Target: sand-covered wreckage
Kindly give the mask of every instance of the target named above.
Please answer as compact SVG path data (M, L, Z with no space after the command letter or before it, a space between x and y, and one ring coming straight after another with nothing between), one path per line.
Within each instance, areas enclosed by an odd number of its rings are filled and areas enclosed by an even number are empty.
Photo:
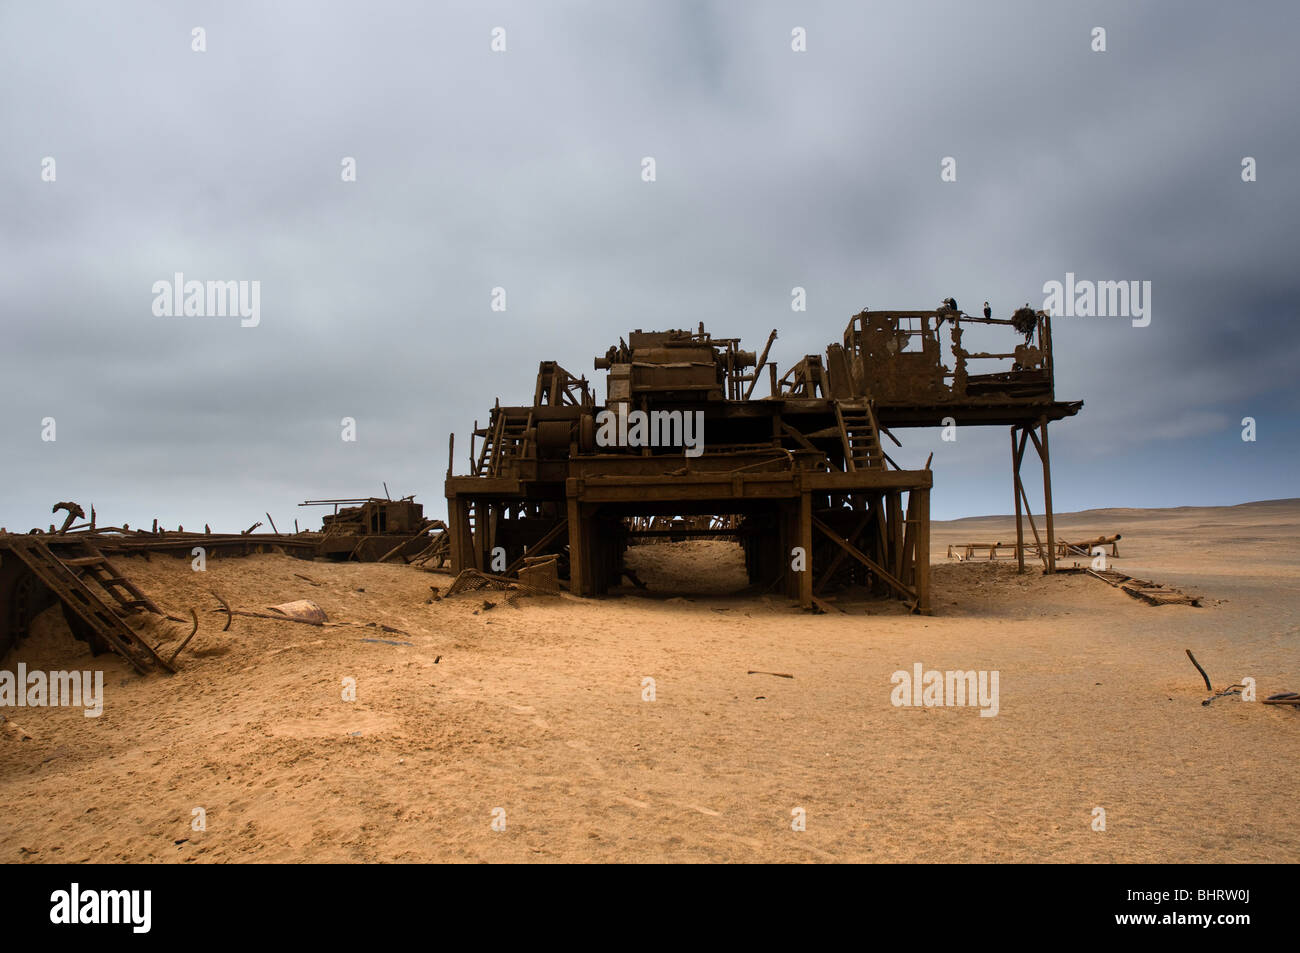
M1009 426L1017 535L1015 554L1022 571L1027 552L1056 570L1047 424L1077 414L1083 402L1055 400L1050 315L1023 307L1007 319L966 315L949 299L937 310L861 311L824 353L803 356L782 374L771 354L775 330L759 353L744 350L736 338L715 338L703 329L632 333L595 358L595 369L606 372L605 403L597 404L591 383L551 361L540 362L531 403L492 406L486 425L473 429L467 473L455 474L453 434L445 483L448 523L427 519L413 497L311 500L301 506L333 506L319 531L280 532L258 533L260 522L237 534L100 527L75 503L55 504L66 513L62 527L16 534L0 530L0 655L22 638L36 614L58 601L73 632L97 650L113 649L141 672L172 668L126 621L135 613L155 613L185 624L192 620L168 614L131 582L121 567L124 557L157 552L190 559L198 546L209 556L277 552L304 558L397 561L474 577L472 585L564 581L576 596L599 596L621 580L628 544L652 538L728 537L742 544L750 583L822 611L827 591L851 584L903 601L916 613L931 612L929 559L931 468L899 468L882 443L906 428ZM1031 514L1020 465L1031 442L1041 461L1043 532ZM1004 339L1001 351L971 350L962 336Z
M35 616L58 601L74 636L89 643L93 652L115 651L142 673L159 668L170 672L175 655L163 659L129 623L139 614L152 614L197 628L198 620L168 613L131 581L124 569L124 557L166 554L186 559L278 553L305 559L377 561L398 560L436 569L445 563L448 544L443 521L423 518L423 507L408 496L399 500L374 497L362 499L307 501L300 506L331 505L334 511L324 516L322 530L280 533L272 521L270 533L259 533L260 521L236 534L167 530L154 523L149 530L96 525L93 507L89 518L77 503L58 503L53 510L65 512L64 525L17 535L0 530L0 657L26 635Z

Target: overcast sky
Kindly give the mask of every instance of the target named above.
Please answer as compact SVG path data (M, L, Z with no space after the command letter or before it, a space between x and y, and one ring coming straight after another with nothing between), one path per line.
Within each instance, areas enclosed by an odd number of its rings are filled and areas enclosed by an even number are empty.
M17 531L48 524L54 501L94 503L101 523L241 530L270 511L279 526L318 526L321 511L295 508L305 498L412 493L440 516L449 431L457 433L456 472L465 472L470 430L494 402L529 403L540 359L595 377L591 360L630 329L705 326L757 350L774 327L781 369L836 340L860 308L931 308L951 294L967 312L1042 303L1044 282L1065 278L1151 281L1151 324L1138 329L1125 317L1060 318L1054 323L1058 398L1086 400L1082 414L1052 427L1055 508L1200 505L1296 496L1300 335L1297 7L1294 3L634 3L512 3L0 3L0 524ZM934 450L936 518L1011 511L1008 435L1001 427L963 431L949 444L937 432L904 431L899 463L918 466ZM243 328L238 317L155 316L153 284L179 272L188 279L260 281L260 324ZM807 288L808 311L791 312L792 287ZM943 157L956 158L956 182L940 181ZM341 440L341 418L356 418L357 441ZM356 182L341 181L343 157L356 159ZM1257 441L1241 440L1244 416L1256 418ZM1246 156L1257 160L1257 182L1241 181ZM491 310L493 288L506 289L506 312ZM645 156L656 159L656 182L641 179ZM1106 52L1094 52L1093 28L1105 28ZM806 52L791 49L794 29L806 30ZM505 52L491 50L495 27L505 29ZM53 417L56 440L42 440L43 419Z

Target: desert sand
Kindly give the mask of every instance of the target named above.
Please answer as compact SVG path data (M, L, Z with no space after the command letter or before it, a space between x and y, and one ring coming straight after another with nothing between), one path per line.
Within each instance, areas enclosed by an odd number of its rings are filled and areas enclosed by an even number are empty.
M204 573L170 556L120 560L130 577L173 613L197 609L202 625L172 675L135 676L121 660L72 639L57 606L40 616L34 633L2 666L106 672L103 716L86 719L79 708L6 708L0 739L0 859L6 862L671 861L774 862L1300 862L1300 711L1227 698L1202 706L1208 693L1183 651L1193 649L1218 688L1252 676L1260 697L1300 687L1300 499L1229 507L1092 511L1058 517L1058 537L1123 533L1116 568L1203 595L1203 607L1146 605L1085 575L1016 574L1012 562L948 561L948 544L1015 539L1008 516L935 523L932 540L934 616L909 616L901 604L837 595L837 612L810 616L779 596L747 593L739 548L721 540L635 546L628 557L650 591L626 588L608 599L522 598L514 608L495 592L425 601L451 577L393 565L308 562L272 555L210 560ZM995 718L972 707L894 707L890 674L919 662L928 668L998 671L1001 701ZM336 621L383 624L407 634L352 627L325 628L237 616L226 632L209 588L244 610L311 598ZM166 623L157 633L175 646L188 627ZM356 701L342 700L344 678L356 679ZM191 829L195 807L205 811L206 831ZM1105 810L1106 830L1093 830L1097 807ZM654 679L654 701L643 700L645 678ZM807 829L791 829L800 807Z

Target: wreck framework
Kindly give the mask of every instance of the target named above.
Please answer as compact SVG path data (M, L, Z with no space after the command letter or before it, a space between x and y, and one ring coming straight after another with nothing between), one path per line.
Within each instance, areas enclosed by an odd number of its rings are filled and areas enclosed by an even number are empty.
M1076 414L1083 403L1055 400L1050 315L1028 312L1011 319L969 316L949 306L928 311L861 311L823 354L806 355L782 374L769 356L775 330L760 355L741 349L738 338L714 338L700 325L697 331L633 332L594 361L607 375L607 403L597 406L590 383L552 361L540 362L531 405L494 405L486 426L473 428L467 475L456 475L450 461L444 486L448 504L451 569L515 573L529 556L559 553L574 594L599 597L620 580L626 548L633 539L655 534L729 536L742 543L750 583L784 593L806 608L828 608L822 598L833 585L858 584L903 600L917 613L931 612L929 576L930 496L934 483L928 460L924 469L901 469L881 446L882 435L900 446L894 430L947 426L1010 426L1019 567L1023 572L1027 521L1046 572L1055 571L1048 423ZM609 445L604 413L627 414L702 414L705 438L697 456L663 445ZM963 334L973 325L1014 328L1025 340L1007 352L975 352L962 347ZM1030 440L1042 463L1045 542L1033 517L1021 470ZM680 523L705 519L705 528L652 529L674 517ZM753 392L766 369L770 394L754 399ZM984 360L1000 364L979 374L970 365ZM954 366L943 363L945 342Z
M776 330L758 355L704 331L633 332L594 361L607 375L605 405L597 405L590 383L551 361L540 362L531 405L493 406L486 426L474 428L467 475L455 475L449 461L445 484L450 526L427 518L410 497L306 501L335 507L320 531L253 535L261 522L238 534L194 533L98 528L75 504L56 504L69 512L62 528L14 535L0 529L0 656L22 638L38 612L59 601L74 633L97 650L115 650L140 672L172 668L126 621L140 612L198 624L165 612L128 579L114 559L157 551L183 557L200 545L209 555L275 551L304 558L402 559L416 566L512 576L567 577L572 593L598 597L619 581L628 544L643 539L730 538L742 543L749 581L823 611L830 588L854 584L904 601L915 612L930 613L930 494L935 482L928 461L922 469L900 468L882 446L882 436L899 445L897 429L951 426L1010 426L1018 567L1023 573L1027 551L1054 573L1059 549L1053 526L1048 423L1076 414L1083 403L1055 400L1050 315L1021 308L1011 319L978 318L947 307L917 311L861 311L823 354L805 355L783 374L769 357ZM962 347L970 326L1010 327L1025 339L1007 352L978 352ZM1045 531L1040 536L1021 471L1031 442L1041 461ZM677 426L653 440L632 440L602 415L611 414L625 422L633 410ZM702 421L698 444L681 424ZM976 373L972 362L996 361L994 370ZM769 394L752 396L766 370Z

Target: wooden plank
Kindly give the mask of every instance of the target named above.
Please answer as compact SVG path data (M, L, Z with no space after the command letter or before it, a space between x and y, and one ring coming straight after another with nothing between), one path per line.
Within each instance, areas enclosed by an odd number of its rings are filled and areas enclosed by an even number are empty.
M847 615L848 611L840 607L830 604L815 595L811 597L813 605L817 607L822 613L830 613L833 609Z
M528 552L520 556L507 567L503 574L508 576L515 572L524 564L524 560L530 556L542 554L549 545L553 542L563 533L567 532L568 522L567 518L561 520L539 540L533 546Z

